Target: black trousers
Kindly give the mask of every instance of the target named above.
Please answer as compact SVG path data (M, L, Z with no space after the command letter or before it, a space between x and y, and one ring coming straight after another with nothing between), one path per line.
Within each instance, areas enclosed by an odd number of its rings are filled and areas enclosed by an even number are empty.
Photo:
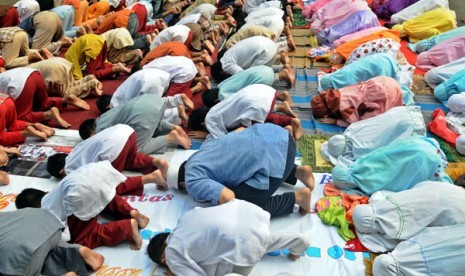
M295 165L296 145L292 137L289 134L289 139L286 164L284 173L282 178L269 178L269 190L260 190L252 187L243 182L231 190L235 193L236 198L248 201L259 206L270 213L271 217L293 213L295 201L295 196L294 192L289 192L273 196L273 195L282 183L285 182L292 185L296 184L297 180L295 176L297 165Z

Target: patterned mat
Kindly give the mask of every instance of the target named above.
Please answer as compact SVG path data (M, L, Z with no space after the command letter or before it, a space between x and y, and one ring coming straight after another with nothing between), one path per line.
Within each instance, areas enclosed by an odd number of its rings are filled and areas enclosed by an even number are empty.
M320 151L322 142L328 141L329 137L324 135L303 135L299 142L298 147L299 151L302 156L302 165L308 165L312 166L314 172L327 173L331 172L333 167L330 163L326 162L322 157Z

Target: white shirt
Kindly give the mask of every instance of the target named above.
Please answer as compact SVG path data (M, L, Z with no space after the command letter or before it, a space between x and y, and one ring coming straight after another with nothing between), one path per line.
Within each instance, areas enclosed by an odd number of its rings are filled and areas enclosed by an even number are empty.
M227 50L221 60L222 67L225 72L231 75L233 75L251 67L259 65L267 65L271 66L278 50L277 44L272 40L266 37L258 36L254 36L240 41Z
M118 106L125 103L130 100L142 94L153 94L162 97L168 88L170 84L170 73L164 71L156 68L146 68L146 69L138 71L130 76L120 85L112 96L110 104L111 108Z
M254 122L263 123L272 109L272 104L276 96L276 90L268 85L260 84L252 84L240 90L236 93L227 98L210 109L205 119L206 127L210 133L209 137L216 138L227 134L230 129L236 128L241 125L245 127L251 126Z
M176 25L167 28L163 30L157 35L153 41L150 46L150 50L151 50L160 45L166 42L173 41L178 41L184 43L187 39L189 35L190 29L190 28L184 25Z
M68 175L51 191L42 198L41 207L48 210L60 220L63 225L67 228L67 216L74 215L81 220L87 221L96 216L101 212L114 197L116 193L116 186L125 181L126 177L113 168L109 161L102 161L97 163L92 163L82 166Z
M124 148L131 134L134 133L134 129L128 125L118 124L117 125L110 127L79 143L66 158L65 172L68 174L84 165L91 163L108 160L110 162L114 162Z
M308 248L309 242L303 235L291 233L275 234L270 231L270 214L257 206L245 201L234 199L228 203L217 206L205 208L197 207L187 212L179 221L177 226L168 238L165 253L167 264L171 271L177 275L224 275L233 272L234 267L253 267L267 252L288 247L292 254L299 255Z
M148 68L154 68L162 70L170 74L170 82L179 83L184 83L192 80L196 75L198 71L195 65L192 60L186 57L182 56L166 56L155 59L143 67L144 70Z
M0 91L4 92L10 96L15 100L20 96L24 88L26 82L30 75L37 70L32 68L26 67L21 67L17 68L11 69L0 74Z

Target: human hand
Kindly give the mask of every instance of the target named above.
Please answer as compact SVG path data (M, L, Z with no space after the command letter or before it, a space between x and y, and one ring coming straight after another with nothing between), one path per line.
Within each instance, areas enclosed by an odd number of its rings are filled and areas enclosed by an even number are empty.
M188 135L190 138L199 139L204 139L208 136L208 132L204 131L190 131L189 130Z

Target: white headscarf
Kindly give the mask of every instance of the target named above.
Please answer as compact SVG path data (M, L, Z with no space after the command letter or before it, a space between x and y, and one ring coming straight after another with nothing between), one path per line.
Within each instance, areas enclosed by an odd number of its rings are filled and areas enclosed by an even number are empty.
M134 45L134 41L129 32L126 28L118 28L107 31L101 35L104 38L108 48L122 49L128 46L130 46Z
M465 189L445 182L424 181L418 184L411 189L397 193L382 191L374 193L370 198L368 205L360 205L355 208L353 214L353 220L359 239L366 248L373 252L384 252L392 250L391 246L399 242L410 238L428 226L437 226L452 225L461 223L465 223L465 208L463 208L463 202L465 202Z
M20 67L18 68L10 69L0 74L0 91L4 92L10 96L15 100L20 96L24 88L26 82L29 77L33 72L38 70L32 68L26 67Z

